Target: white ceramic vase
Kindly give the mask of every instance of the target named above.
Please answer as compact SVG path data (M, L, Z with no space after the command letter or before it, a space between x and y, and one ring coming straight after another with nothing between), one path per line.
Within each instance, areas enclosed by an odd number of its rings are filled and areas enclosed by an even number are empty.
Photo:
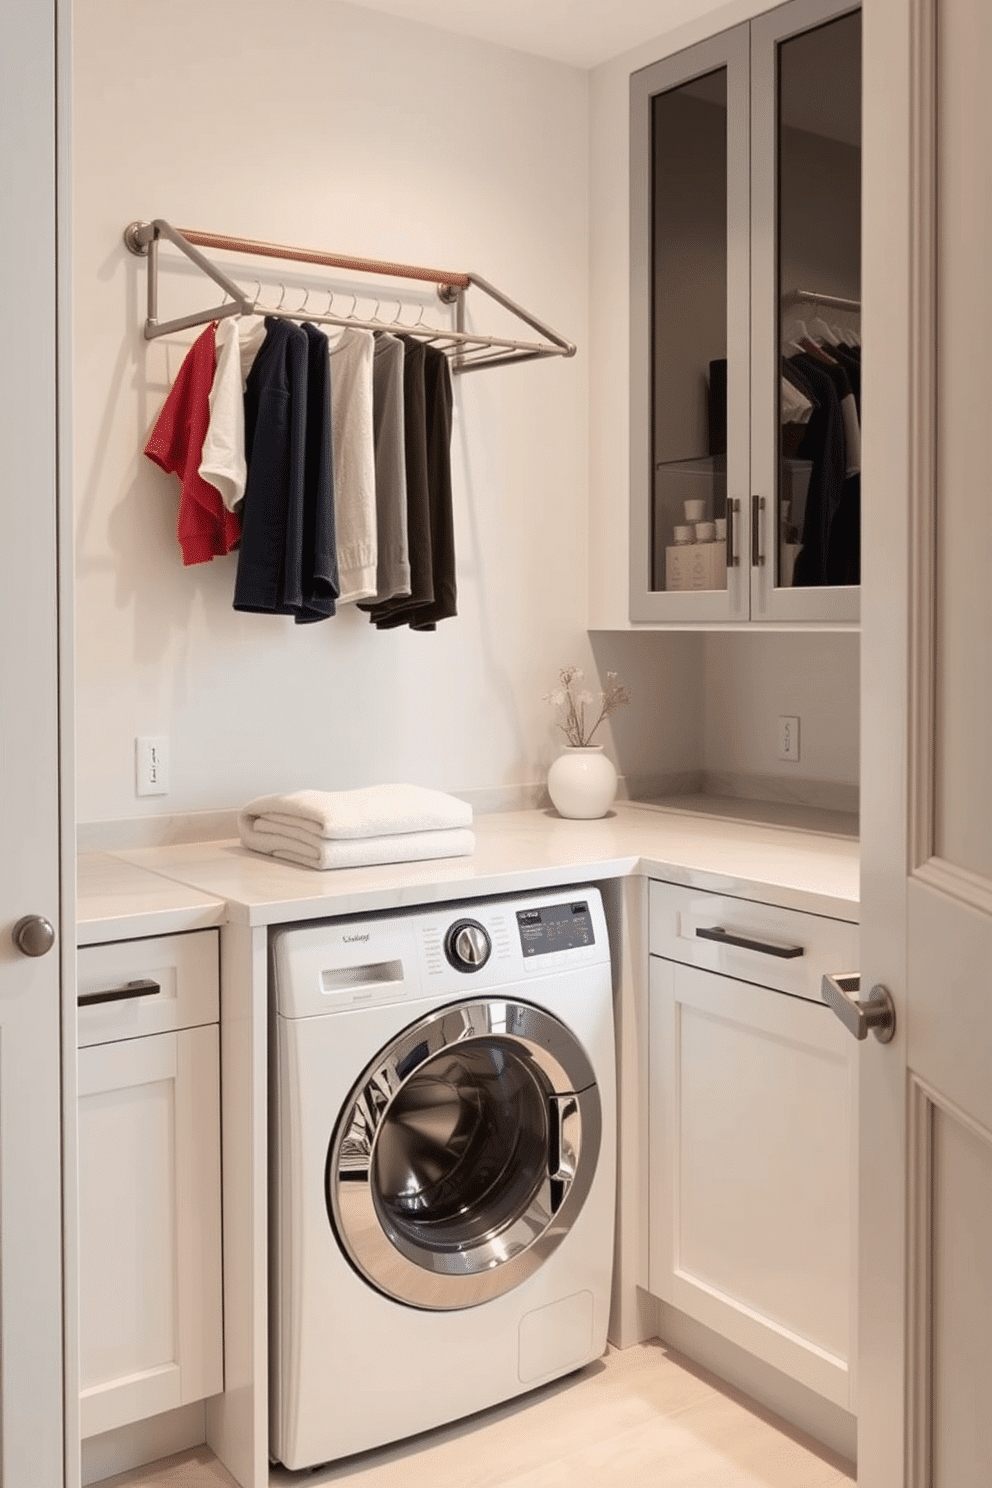
M609 809L615 797L618 784L617 772L611 760L604 754L602 744L581 747L567 746L550 767L547 779L548 790L553 804L561 816L573 819L591 819L603 817Z

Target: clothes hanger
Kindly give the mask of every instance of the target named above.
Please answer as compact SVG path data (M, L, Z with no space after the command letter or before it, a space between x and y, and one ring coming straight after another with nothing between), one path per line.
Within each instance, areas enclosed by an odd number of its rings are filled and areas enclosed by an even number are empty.
M830 325L818 314L811 322L811 329L815 334L810 338L815 340L818 336L820 340L825 340L830 346L836 346L840 344L842 339L840 332L834 327Z
M794 319L790 326L791 338L783 343L783 350L793 354L806 354L806 347L801 343L805 339L813 339L810 335L804 321L800 319Z

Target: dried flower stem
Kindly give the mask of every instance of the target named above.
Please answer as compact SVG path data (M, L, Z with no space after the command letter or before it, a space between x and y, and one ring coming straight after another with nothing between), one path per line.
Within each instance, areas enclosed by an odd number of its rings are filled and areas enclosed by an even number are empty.
M585 707L595 701L590 692L576 692L575 685L583 680L583 671L572 665L561 669L559 674L560 686L545 696L545 701L565 709L564 717L556 724L565 735L569 745L576 748L588 747L602 723L618 709L631 701L631 693L627 687L619 683L617 673L607 672L607 687L600 695L600 711L590 729L586 727Z

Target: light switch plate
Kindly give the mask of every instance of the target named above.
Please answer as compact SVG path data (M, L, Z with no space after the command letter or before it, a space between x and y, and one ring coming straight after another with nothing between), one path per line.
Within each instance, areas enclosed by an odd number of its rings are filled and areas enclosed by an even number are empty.
M169 789L169 736L140 736L135 739L136 783L136 795L141 796L167 794Z
M778 757L780 761L798 762L800 757L800 718L795 716L780 716L778 720L778 732L779 742Z

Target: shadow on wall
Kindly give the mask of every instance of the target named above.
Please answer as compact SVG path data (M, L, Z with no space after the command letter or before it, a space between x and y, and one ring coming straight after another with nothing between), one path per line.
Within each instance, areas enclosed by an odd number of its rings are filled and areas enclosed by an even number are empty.
M590 632L590 640L599 679L593 691L607 688L607 674L614 671L631 692L633 701L604 724L599 735L624 781L623 794L636 799L698 790L703 762L704 736L704 637L697 633L638 633Z
M616 672L633 694L632 705L617 712L599 734L625 780L626 795L636 799L698 791L779 798L783 790L838 809L856 810L859 773L859 640L857 634L761 633L654 633L591 632L590 639L599 677L598 688L606 688L607 672ZM778 718L786 714L801 718L801 753L799 761L782 763L778 754Z

